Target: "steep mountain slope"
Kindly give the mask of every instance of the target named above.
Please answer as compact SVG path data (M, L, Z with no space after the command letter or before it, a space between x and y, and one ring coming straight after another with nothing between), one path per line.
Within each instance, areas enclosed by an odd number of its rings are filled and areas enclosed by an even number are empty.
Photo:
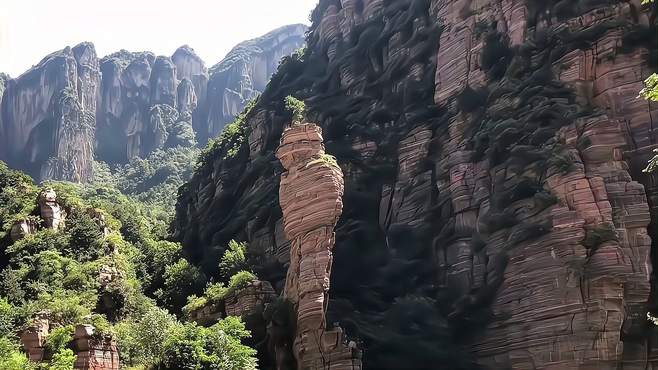
M436 368L463 369L643 369L658 366L654 335L646 320L646 310L653 310L652 237L656 235L655 174L642 173L656 141L652 126L657 107L637 97L644 79L656 69L655 9L638 1L430 0L382 1L321 0L313 15L305 52L286 59L255 105L206 150L194 178L180 190L175 232L188 255L212 275L217 274L217 263L232 238L248 242L248 253L259 262L255 273L282 293L291 254L278 194L282 168L275 154L284 129L293 120L283 101L289 94L306 101L308 119L322 127L327 152L335 156L344 174L343 213L337 225L326 322L339 325L363 350L364 369ZM271 367L282 358L291 358L291 337L271 335ZM328 364L329 368L355 368Z
M112 164L124 164L135 158L145 158L156 150L171 148L168 138L194 128L196 137L203 143L216 135L253 96L262 90L281 57L302 46L305 25L294 25L276 30L263 37L240 45L209 73L203 62L188 45L181 47L170 57L156 56L152 53L120 51L99 60L92 43L85 43L53 53L27 72L15 79L0 78L4 91L0 100L0 158L14 168L22 169L35 178L88 182L93 178L93 158ZM207 125L209 113L214 117L211 126Z
M207 121L203 121L207 126L198 128L202 142L217 136L227 124L231 123L236 116L243 110L247 103L260 94L265 88L271 76L275 72L282 57L290 54L304 45L305 41L304 37L307 27L301 24L296 24L282 27L256 39L246 41L234 47L222 61L210 69L210 81L208 85L208 101L216 102L209 107Z

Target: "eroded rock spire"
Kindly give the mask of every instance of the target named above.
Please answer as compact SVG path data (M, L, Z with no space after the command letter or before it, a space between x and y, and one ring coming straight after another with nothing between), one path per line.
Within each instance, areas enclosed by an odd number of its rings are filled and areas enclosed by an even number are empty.
M327 330L326 325L326 315L332 260L332 252L335 242L334 229L342 212L344 187L343 174L333 157L325 154L321 129L313 123L294 124L284 131L277 154L286 171L281 177L279 197L283 215L285 233L291 243L290 252L290 266L288 270L284 294L285 298L291 301L296 311L297 323L293 349L298 369L361 369L360 355L353 342L347 343L341 328L337 327Z

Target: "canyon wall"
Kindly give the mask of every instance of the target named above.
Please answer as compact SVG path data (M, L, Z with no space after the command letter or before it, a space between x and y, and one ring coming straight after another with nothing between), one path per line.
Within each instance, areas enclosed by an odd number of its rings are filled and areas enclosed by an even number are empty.
M130 52L123 50L99 59L92 44L85 43L53 53L19 77L12 79L0 74L0 159L40 180L51 179L85 182L91 179L93 158L114 164L125 163L136 157L146 157L155 150L176 145L174 138L180 132L193 130L201 144L213 137L243 109L247 102L264 89L269 77L275 70L281 57L302 46L305 26L295 25L276 30L263 37L240 44L219 64L208 71L204 63L189 46L181 46L171 57L159 56L149 52Z
M655 146L653 126L657 107L637 97L644 78L656 69L655 9L638 1L431 0L407 1L321 0L314 12L306 52L286 59L245 120L245 137L234 156L234 142L218 146L180 193L175 230L190 256L209 269L230 239L248 240L251 254L264 261L258 274L282 293L288 285L282 272L296 269L289 253L296 243L288 234L285 208L280 207L279 182L284 173L274 155L291 114L282 103L287 94L306 100L308 118L321 126L327 153L335 156L344 174L343 212L337 224L326 323L342 327L346 340L359 343L365 369L434 368L469 369L641 369L658 367L655 332L646 320L646 313L657 308L653 302L652 241L656 228L655 175L642 172Z

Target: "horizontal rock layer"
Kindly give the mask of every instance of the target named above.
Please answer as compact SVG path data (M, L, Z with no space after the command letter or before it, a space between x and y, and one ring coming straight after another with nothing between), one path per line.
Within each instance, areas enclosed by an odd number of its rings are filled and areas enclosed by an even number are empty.
M222 159L229 148L221 148L182 190L177 209L176 234L192 257L201 261L216 260L216 248L235 238L249 241L250 251L283 270L296 272L295 238L289 236L331 214L289 221L279 182L287 176L273 157L290 116L282 104L288 94L305 100L310 118L322 128L327 153L335 155L344 175L343 213L336 226L326 323L336 323L364 349L363 367L374 369L421 368L429 363L448 368L479 369L633 369L657 367L656 335L645 319L653 298L652 246L656 228L655 175L642 172L655 147L656 106L636 97L644 79L655 70L655 12L638 1L544 2L515 0L451 1L321 1L313 14L306 55L287 59L246 119L247 139L234 158ZM282 273L264 269L258 276L271 281L278 290L305 283L284 281Z
M290 265L288 269L284 295L296 309L296 329L293 351L299 369L361 369L360 362L343 342L340 327L327 331L325 319L329 288L334 240L334 228L342 212L342 198L344 190L343 175L339 167L325 157L322 134L318 126L306 123L293 125L284 131L277 155L286 170L281 176L279 199L282 211L285 234L290 242Z

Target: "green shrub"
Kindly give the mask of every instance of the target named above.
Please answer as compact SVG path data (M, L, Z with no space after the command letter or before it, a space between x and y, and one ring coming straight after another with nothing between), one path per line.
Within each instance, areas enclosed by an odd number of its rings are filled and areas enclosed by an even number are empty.
M50 331L46 339L46 348L52 353L57 353L67 348L73 339L73 335L75 330L72 325L66 325L68 326L58 327Z
M50 229L43 229L34 234L29 235L7 248L6 253L8 255L15 260L20 260L29 256L33 256L44 251L61 251L68 247L69 239L67 234L54 231Z
M9 337L15 335L14 330L16 318L15 307L11 304L4 298L0 297L0 337Z
M228 289L230 293L244 288L257 279L256 275L248 271L239 271L230 278Z
M203 308L204 307L208 304L208 300L206 297L202 296L203 297L197 297L196 295L192 295L188 297L187 298L187 303L182 309L183 313L187 314L188 315L192 312L196 311Z
M250 336L243 323L237 318L226 318L208 329L198 326L194 323L187 323L177 328L167 340L165 344L163 359L159 368L163 370L196 369L210 369L247 370L256 369L257 363L255 357L256 351L241 344L241 340Z
M72 256L81 261L88 261L96 259L107 254L107 245L104 235L99 226L94 219L85 212L77 208L72 213L71 217L67 225L67 232L70 236L69 243L65 246L64 250L68 256Z
M658 101L658 74L654 73L645 80L645 87L641 90L640 95L644 98L648 100L654 101Z
M51 322L61 325L75 325L83 322L85 317L89 316L95 307L97 299L95 295L91 294L70 294L73 292L66 292L62 290L57 290L51 293L49 292L42 292L38 297L35 303L35 311L47 311Z
M71 349L64 349L54 354L48 366L48 370L69 370L73 369L75 362L77 357Z
M288 110L292 112L292 118L293 122L297 123L301 123L303 122L306 109L305 103L302 101L292 96L287 96L285 99L285 105Z
M115 326L115 330L122 363L129 365L144 365L148 367L153 366L159 363L164 353L164 344L171 335L172 331L181 325L174 316L162 309L152 306L140 317L119 323Z
M173 264L166 266L164 276L164 286L157 294L162 303L168 308L179 312L186 303L187 297L200 291L205 283L205 276L196 266L192 265L186 260L182 258Z
M606 242L611 241L617 240L617 234L614 225L608 224L601 224L587 230L585 238L582 243L586 248L590 249L592 254L601 244Z
M205 165L210 165L214 159L220 159L221 154L223 159L230 159L235 157L239 152L243 144L246 140L247 131L246 120L251 111L257 103L258 99L257 97L247 104L245 108L232 123L226 125L221 133L217 138L210 140L206 146L201 152L197 159L196 168L196 173Z
M246 243L239 243L234 240L230 240L228 247L221 259L219 266L220 273L226 280L238 272L247 268L246 257L247 246Z
M204 295L210 302L216 303L224 299L228 291L228 289L221 283L209 283L206 288Z
M34 365L30 363L28 359L19 349L19 345L13 341L6 337L0 337L0 369L15 370L33 370L35 369Z
M306 166L306 168L307 168L315 164L323 163L324 164L335 167L339 167L338 163L335 157L331 155L327 154L320 154L318 158L308 162Z

